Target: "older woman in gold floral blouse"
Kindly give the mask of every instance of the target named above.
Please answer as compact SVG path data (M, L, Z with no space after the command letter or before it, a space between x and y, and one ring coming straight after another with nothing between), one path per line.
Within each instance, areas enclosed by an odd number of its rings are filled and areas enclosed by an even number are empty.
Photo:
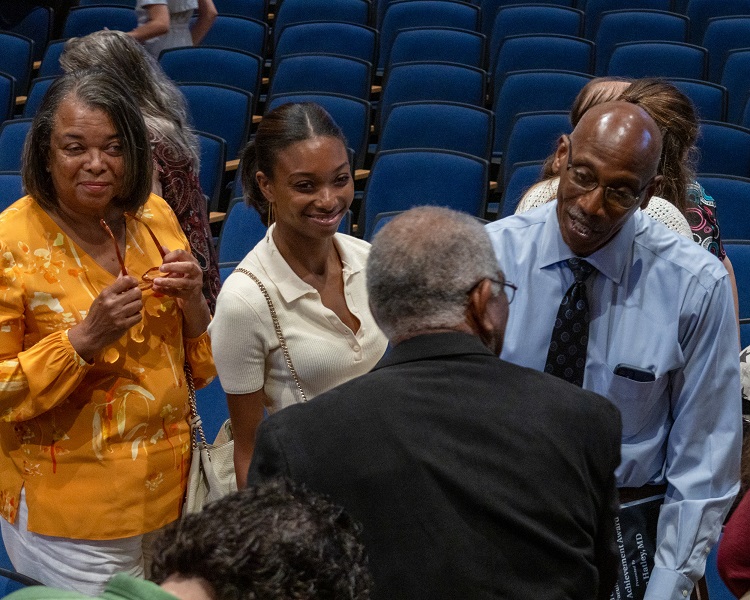
M198 387L215 375L206 328L211 317L201 291L202 273L170 208L161 198L150 194L152 169L147 132L136 102L118 81L100 72L86 71L63 76L50 89L35 120L25 147L23 177L27 195L0 214L0 524L4 543L16 569L45 583L95 595L113 572L143 573L143 536L179 518L191 452L184 361L190 362Z

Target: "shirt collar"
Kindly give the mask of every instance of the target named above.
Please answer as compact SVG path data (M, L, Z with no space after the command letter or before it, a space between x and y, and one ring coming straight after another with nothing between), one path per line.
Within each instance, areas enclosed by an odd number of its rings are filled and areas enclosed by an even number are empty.
M278 250L272 235L276 224L272 224L268 229L264 238L260 243L260 262L268 277L274 284L285 302L289 303L309 293L317 294L316 290L297 276ZM363 270L365 266L358 256L351 252L347 244L342 244L339 238L340 234L335 234L333 240L341 258L344 282L346 283L352 275Z
M642 218L641 211L636 211L624 224L620 230L608 243L584 259L606 277L615 283L619 283L623 275L624 270L631 254L636 232L638 220ZM539 266L544 268L576 256L562 239L557 213L557 202L556 198L545 205L547 216L543 228Z
M447 332L421 334L406 340L389 349L372 370L377 370L404 363L471 354L485 355L490 357L497 358L482 342L478 336L460 331L451 331Z

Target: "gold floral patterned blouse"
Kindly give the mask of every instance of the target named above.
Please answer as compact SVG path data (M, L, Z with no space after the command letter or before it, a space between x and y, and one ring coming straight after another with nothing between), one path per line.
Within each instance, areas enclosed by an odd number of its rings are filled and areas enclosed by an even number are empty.
M90 540L128 537L153 530L179 518L191 453L188 414L188 396L183 367L186 356L192 366L196 387L202 387L216 375L206 333L195 339L182 339L182 314L174 298L143 291L143 320L88 364L79 357L68 340L67 330L84 319L93 300L116 279L70 240L40 206L27 195L0 215L0 515L12 523L15 519L22 486L26 489L30 530L40 534ZM127 217L125 264L129 273L137 277L163 261L142 223ZM152 194L138 215L149 223L161 243L171 249L190 248L169 206L160 198Z

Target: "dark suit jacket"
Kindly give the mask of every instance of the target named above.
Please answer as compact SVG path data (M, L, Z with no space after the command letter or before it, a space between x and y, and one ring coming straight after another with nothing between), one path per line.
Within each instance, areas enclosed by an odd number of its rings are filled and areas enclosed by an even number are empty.
M374 581L373 599L577 599L608 598L617 574L613 526L618 504L613 472L620 460L621 421L618 410L604 398L545 374L504 362L487 350L476 336L457 332L423 335L400 343L369 373L321 395L309 403L292 406L270 417L260 426L249 478L251 483L281 475L306 483L310 488L329 495L362 523Z

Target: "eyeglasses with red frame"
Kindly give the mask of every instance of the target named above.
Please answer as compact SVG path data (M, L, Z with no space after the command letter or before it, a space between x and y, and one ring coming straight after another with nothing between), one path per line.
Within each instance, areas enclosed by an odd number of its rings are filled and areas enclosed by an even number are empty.
M110 237L114 245L122 275L128 275L128 271L126 267L116 239L110 227L104 219L100 219L100 224ZM160 266L154 266L149 269L141 276L141 280L138 285L139 289L144 290L150 289L153 285L153 280L160 275ZM148 224L142 219L133 213L125 212L124 216L132 219L144 225L151 238L154 242L163 260L166 255L162 245Z

